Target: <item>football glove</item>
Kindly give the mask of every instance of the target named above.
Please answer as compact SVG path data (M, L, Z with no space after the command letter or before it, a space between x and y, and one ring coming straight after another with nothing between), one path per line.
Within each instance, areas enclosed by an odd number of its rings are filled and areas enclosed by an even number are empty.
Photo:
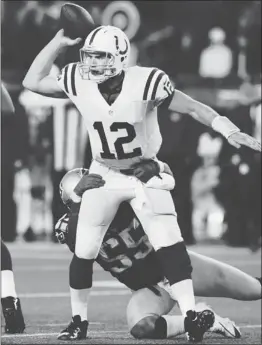
M86 190L97 188L104 186L105 182L100 175L96 174L88 174L88 170L82 177L74 189L74 191L77 195L81 197Z
M160 173L160 169L159 165L156 161L152 160L144 160L144 161L137 163L133 166L134 170L134 176L136 176L141 182L146 183L152 178L152 177L157 176L161 178L159 174Z

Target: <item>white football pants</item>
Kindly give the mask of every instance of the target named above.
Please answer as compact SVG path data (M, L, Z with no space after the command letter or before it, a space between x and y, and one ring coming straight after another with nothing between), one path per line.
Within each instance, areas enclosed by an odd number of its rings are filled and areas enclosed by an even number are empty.
M177 222L177 217L173 201L169 190L174 187L174 180L172 176L165 174L161 174L162 180L158 177L153 177L148 183L144 184L135 177L124 175L95 161L91 165L89 172L101 175L106 182L104 186L99 188L88 190L83 194L79 215L77 228L75 254L80 258L87 259L95 259L98 254L105 234L116 214L120 204L124 201L128 201L139 219L151 243L155 250L165 247L170 246L183 240L179 226Z

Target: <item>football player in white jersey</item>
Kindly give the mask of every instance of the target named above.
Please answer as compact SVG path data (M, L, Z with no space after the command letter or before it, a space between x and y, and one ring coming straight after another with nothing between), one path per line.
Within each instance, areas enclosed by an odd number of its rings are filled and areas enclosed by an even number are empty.
M188 114L219 132L227 138L229 143L237 147L244 145L260 151L262 147L255 139L243 133L228 119L220 116L211 108L174 89L167 75L157 68L148 68L136 66L128 68L128 59L130 51L130 42L122 30L111 26L101 26L92 31L87 37L80 53L80 62L67 65L58 80L49 75L52 64L57 57L65 48L79 43L80 39L69 39L61 29L38 55L33 62L23 82L24 87L47 96L56 97L69 97L83 116L89 134L93 158L90 172L101 175L105 181L105 185L100 188L86 191L82 199L78 222L75 253L70 266L70 277L71 295L77 294L79 301L85 301L92 287L92 270L94 260L97 256L105 234L121 202L128 201L135 212L157 254L170 285L173 298L177 301L188 326L186 331L189 339L201 340L204 333L210 326L214 318L212 313L203 314L194 312L195 302L191 275L192 267L177 221L175 208L169 191L162 188L160 182L163 166L157 162L156 156L162 141L157 119L157 107L164 103L167 108L172 102L172 110L181 113ZM154 159L159 168L159 173L149 181L142 181L134 175L135 164L148 159ZM73 315L79 315L86 320L87 309L80 303L72 306Z
M132 291L132 295L128 304L126 312L129 331L136 338L149 338L156 339L173 337L184 332L184 325L182 316L167 315L175 304L169 294L169 286L162 274L156 255L140 223L129 204L125 202L120 205L116 215L107 232L96 260L101 267ZM234 267L202 255L189 251L190 258L193 266L193 283L196 296L209 297L223 297L246 301L261 300L262 296L261 283L261 278L255 278ZM65 243L74 254L77 223L80 205L81 197L86 190L103 186L103 180L101 176L88 173L88 169L78 168L70 171L63 177L59 186L61 199L68 208L68 212L56 223L55 232L60 243ZM80 322L80 316L74 316L72 322L58 334L58 339L69 340L82 339L86 337L89 322L85 321ZM227 337L240 338L240 331L233 322L226 318L215 315L215 322L210 331L221 334ZM174 181L171 173L166 169L165 179L167 188L172 188ZM150 162L140 168L146 173L151 164ZM198 305L199 310L207 307ZM78 202L72 201L78 198Z

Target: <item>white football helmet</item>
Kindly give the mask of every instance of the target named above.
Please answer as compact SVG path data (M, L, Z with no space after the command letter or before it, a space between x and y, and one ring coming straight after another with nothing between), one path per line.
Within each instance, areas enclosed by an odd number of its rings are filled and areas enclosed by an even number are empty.
M59 188L61 198L64 204L69 207L72 203L72 202L76 203L81 201L81 197L77 196L75 192L74 193L74 189L84 174L88 173L88 169L81 168L77 168L72 170L71 170L65 174L60 183Z
M98 83L100 83L114 76L119 74L128 67L128 61L130 53L130 43L128 38L123 31L116 27L112 26L100 26L91 32L87 37L83 46L80 50L80 57L79 70L82 77L84 79L92 80Z

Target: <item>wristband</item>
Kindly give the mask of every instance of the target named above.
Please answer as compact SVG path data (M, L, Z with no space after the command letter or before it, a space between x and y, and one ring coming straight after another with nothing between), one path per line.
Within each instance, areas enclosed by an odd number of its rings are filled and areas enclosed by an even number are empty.
M217 116L212 122L211 126L213 129L221 134L227 139L229 138L229 136L237 132L240 132L240 129L230 121L227 117L221 116Z

